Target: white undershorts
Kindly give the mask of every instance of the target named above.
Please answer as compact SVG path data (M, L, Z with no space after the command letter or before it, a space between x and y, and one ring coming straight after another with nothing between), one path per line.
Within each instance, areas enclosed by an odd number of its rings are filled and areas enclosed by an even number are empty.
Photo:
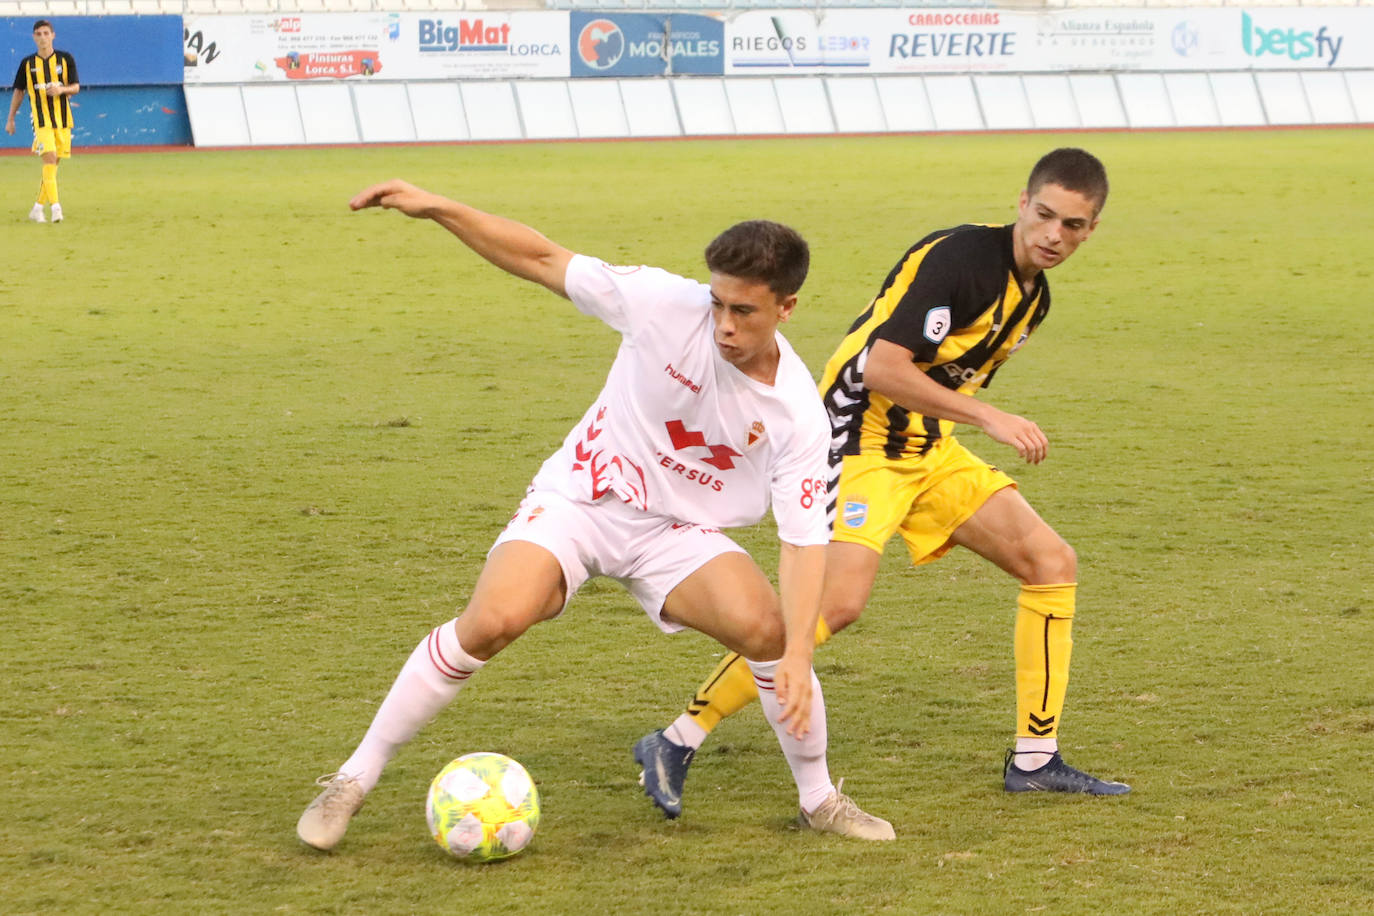
M610 497L593 504L574 502L549 491L531 490L522 501L519 510L496 540L492 549L509 541L526 541L541 546L554 555L560 564L566 585L565 607L579 588L592 577L603 576L622 582L659 629L671 634L684 628L661 619L665 597L690 574L724 552L746 552L720 530L648 514Z

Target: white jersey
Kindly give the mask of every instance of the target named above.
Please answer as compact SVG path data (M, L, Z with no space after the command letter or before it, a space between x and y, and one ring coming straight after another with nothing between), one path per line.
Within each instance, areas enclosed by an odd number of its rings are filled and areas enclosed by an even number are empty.
M736 527L758 523L771 504L781 540L797 546L823 545L830 539L826 520L829 426L814 382L801 359L779 333L775 338L781 354L773 386L751 379L724 359L715 343L709 286L653 267L613 267L580 254L569 262L564 287L578 310L601 319L622 334L622 342L603 389L559 451L544 463L531 485L583 503L613 498L652 515L704 526Z

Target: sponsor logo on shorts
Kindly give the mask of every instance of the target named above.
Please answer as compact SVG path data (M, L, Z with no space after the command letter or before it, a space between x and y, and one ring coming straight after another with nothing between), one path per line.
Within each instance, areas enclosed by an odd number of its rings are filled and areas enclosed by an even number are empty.
M691 529L698 533L707 534L722 534L721 529L714 527L705 527L692 523L672 523L671 530Z
M868 509L867 503L856 500L851 500L844 503L842 511L842 521L848 528L859 528L865 523Z

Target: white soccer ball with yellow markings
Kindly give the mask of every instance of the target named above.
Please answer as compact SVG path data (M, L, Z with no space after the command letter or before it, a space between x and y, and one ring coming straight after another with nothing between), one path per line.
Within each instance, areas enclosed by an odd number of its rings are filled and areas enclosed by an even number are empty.
M531 840L541 817L538 792L528 772L515 760L497 753L482 752L465 755L452 761L437 774L430 786L426 809L428 827L438 845L457 858L475 862L485 862L508 858L523 850Z

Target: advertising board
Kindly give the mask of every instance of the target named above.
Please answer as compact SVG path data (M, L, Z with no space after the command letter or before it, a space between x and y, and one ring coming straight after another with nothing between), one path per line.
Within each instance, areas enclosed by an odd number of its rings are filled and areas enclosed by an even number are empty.
M598 13L573 12L570 21L571 75L577 77L661 76L675 74L722 75L724 63L724 23L716 18L694 14Z

